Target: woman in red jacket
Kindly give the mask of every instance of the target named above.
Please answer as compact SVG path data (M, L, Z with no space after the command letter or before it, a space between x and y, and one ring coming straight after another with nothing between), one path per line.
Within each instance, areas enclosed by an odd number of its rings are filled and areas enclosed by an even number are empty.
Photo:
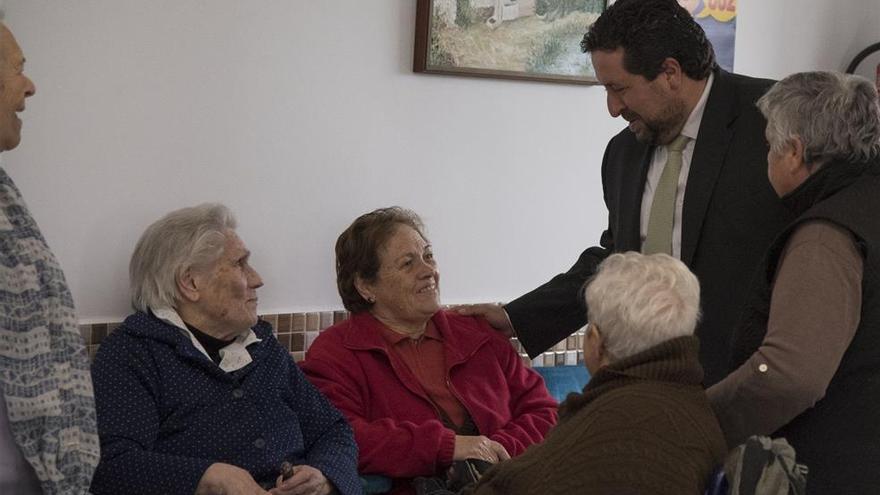
M351 422L360 452L359 467L360 473L385 475L395 479L395 493L411 493L411 478L442 475L455 460L476 459L494 463L522 453L530 445L540 441L556 421L556 406L539 375L527 367L507 340L484 321L441 310L439 294L439 272L420 220L413 212L397 207L379 209L358 218L339 236L336 246L337 287L345 306L353 316L321 333L310 348L302 367L306 374Z

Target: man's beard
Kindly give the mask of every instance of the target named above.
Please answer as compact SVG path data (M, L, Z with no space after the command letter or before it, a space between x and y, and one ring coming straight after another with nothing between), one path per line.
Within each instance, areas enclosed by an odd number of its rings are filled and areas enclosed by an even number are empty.
M623 113L622 116L629 121L637 120L636 129L630 128L639 142L654 145L665 145L673 141L680 132L684 124L686 117L684 114L684 103L677 101L672 101L666 107L658 118L649 120L645 120L641 115Z

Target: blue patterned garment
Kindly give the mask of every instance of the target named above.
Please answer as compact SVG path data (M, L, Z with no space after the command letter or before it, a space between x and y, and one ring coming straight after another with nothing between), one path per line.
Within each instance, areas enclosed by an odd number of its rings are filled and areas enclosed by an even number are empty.
M26 207L18 189L4 170L0 167L0 386L5 399L9 424L15 440L28 462L32 465L46 495L87 493L91 478L99 458L99 451L93 393L86 351L77 327L73 302L62 271Z
M362 491L357 472L358 453L351 428L341 413L308 381L288 353L273 336L271 325L262 320L252 329L258 339L246 347L253 361L241 368L227 373L193 345L192 339L176 327L150 314L139 312L130 316L103 341L92 366L103 455L91 488L95 495L191 495L209 466L220 461L246 469L257 483L266 488L274 486L283 461L315 467L333 484L340 495L360 495Z

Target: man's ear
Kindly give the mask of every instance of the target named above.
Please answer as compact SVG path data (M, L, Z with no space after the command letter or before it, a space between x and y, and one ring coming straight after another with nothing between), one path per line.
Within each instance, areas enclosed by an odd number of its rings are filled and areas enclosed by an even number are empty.
M197 302L200 298L199 283L198 278L191 268L185 270L177 277L176 281L177 287L181 297L188 302Z
M681 87L682 83L683 72L680 63L675 58L667 57L661 64L661 71L658 77L663 77L672 90L677 90Z
M590 339L591 343L596 345L596 348L604 350L604 339L602 335L598 326L593 323L590 327L587 337Z
M354 285L356 289L363 299L371 303L375 302L375 298L370 287L370 284L362 279L359 275L355 275Z
M800 182L806 179L811 174L811 169L816 164L807 164L805 160L805 147L803 142L799 136L794 136L789 142L789 146L785 149L784 153L789 173Z
M805 148L803 142L799 136L794 136L790 141L790 150L787 151L787 153L791 153L793 159L799 162L804 162L804 150Z
M596 358L596 363L601 362L606 352L604 339L598 327L594 324L590 324L585 338L589 344L588 346L589 350Z

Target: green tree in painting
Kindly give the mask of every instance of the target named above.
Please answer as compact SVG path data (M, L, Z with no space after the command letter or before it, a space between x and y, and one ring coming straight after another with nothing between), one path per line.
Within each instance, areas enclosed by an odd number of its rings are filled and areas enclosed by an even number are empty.
M476 13L471 3L471 0L456 0L456 13L455 24L463 28L466 28L475 22Z
M587 12L601 12L604 0L537 0L535 8L535 13L540 17L547 21L554 21L576 11Z
M453 57L445 50L440 41L437 29L432 29L430 33L430 44L428 65L448 67L455 65ZM434 12L432 26L438 26L442 24L442 21L438 15Z

